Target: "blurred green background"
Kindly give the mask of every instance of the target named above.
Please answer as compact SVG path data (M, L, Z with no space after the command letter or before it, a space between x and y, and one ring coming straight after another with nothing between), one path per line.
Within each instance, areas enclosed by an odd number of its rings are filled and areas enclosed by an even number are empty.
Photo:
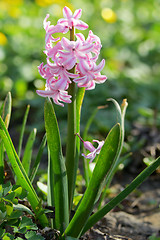
M43 21L47 13L49 13L51 22L54 26L58 19L62 17L62 9L66 4L73 11L78 8L82 8L83 12L81 19L87 23L94 34L98 35L102 42L102 48L99 61L103 58L107 61L102 73L108 77L106 83L96 86L96 89L86 92L83 108L82 117L82 131L88 117L97 106L106 104L106 98L115 98L120 104L124 98L127 98L129 105L126 118L126 128L127 134L129 134L135 122L147 126L160 126L160 117L159 113L160 105L160 32L160 0L148 0L144 1L134 0L73 0L68 1L62 0L0 0L0 100L3 100L7 92L11 91L13 98L13 102L12 123L17 124L22 122L22 118L27 104L30 104L32 113L30 124L35 127L37 127L40 132L44 130L43 117L43 108L44 98L36 95L36 89L43 89L45 82L38 73L37 67L43 60L45 63L44 45L45 32L43 28ZM95 118L90 131L94 136L100 134L106 137L106 133L116 120L116 116L113 110L112 104L109 104L109 108L99 111ZM63 108L56 105L56 110L62 130L62 135L66 133L66 123L67 105ZM88 29L82 33L88 36Z

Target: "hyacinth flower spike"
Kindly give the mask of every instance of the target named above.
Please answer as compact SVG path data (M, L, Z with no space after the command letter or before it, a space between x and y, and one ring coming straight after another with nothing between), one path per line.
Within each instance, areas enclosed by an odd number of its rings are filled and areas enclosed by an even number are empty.
M80 139L83 143L85 148L90 151L90 153L86 155L83 153L82 152L82 156L86 158L86 159L90 159L90 160L89 164L90 163L93 161L97 154L99 154L103 145L104 145L104 141L93 140L93 142L97 142L98 143L98 147L96 149L92 144L92 143L88 141L84 141L79 134L76 134Z

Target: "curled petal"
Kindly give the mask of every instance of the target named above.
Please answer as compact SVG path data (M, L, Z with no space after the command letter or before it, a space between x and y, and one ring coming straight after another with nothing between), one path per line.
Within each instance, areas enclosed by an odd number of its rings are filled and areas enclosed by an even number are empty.
M82 152L82 156L83 156L88 159L90 159L90 162L92 162L96 156L98 154L99 154L101 149L104 144L104 141L93 140L93 142L97 142L98 143L98 147L96 148L93 146L91 142L87 141L85 141L81 138L79 134L76 134L80 139L83 143L85 148L90 151L90 153L86 155L83 153Z
M88 155L86 155L83 153L82 152L82 156L86 158L86 159L90 159L90 163L89 161L90 164L94 159L96 156L97 155L93 152L89 153Z
M65 105L59 102L60 101L62 101L66 103L71 103L71 98L70 100L71 96L72 95L67 95L69 94L65 91L61 91L57 92L54 98L53 97L53 101L58 105L63 106Z
M105 60L103 59L99 64L99 65L94 64L93 68L94 72L99 72L104 68L105 64Z
M94 80L97 84L104 83L107 79L108 78L104 75L99 74L101 73L96 73L95 75L95 79Z
M37 94L43 97L48 97L52 98L55 104L62 106L64 106L64 104L58 101L61 101L67 103L71 103L71 95L68 95L68 92L65 91L61 91L57 90L59 91L45 90L37 90L37 92L36 90Z
M98 146L96 150L96 153L99 154L101 149L104 144L104 141L93 140L93 142L97 142L98 144Z
M85 85L86 90L93 90L95 87L95 81L90 81L89 83Z
M50 25L50 21L47 21L47 19L48 19L50 15L48 14L47 14L43 22L44 29L47 31L47 30Z

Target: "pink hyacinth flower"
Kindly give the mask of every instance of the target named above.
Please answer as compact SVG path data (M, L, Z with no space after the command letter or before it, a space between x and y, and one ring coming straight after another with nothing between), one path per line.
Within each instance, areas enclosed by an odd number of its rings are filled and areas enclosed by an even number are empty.
M39 96L52 98L55 104L59 105L63 107L64 107L64 104L58 101L61 101L67 103L71 103L71 99L70 101L71 96L67 94L69 93L68 92L63 90L56 90L58 91L52 90L38 90L36 91Z
M52 37L52 34L57 33L66 33L66 27L63 25L58 24L54 26L55 25L49 25L51 24L50 21L47 21L48 17L49 19L49 14L47 14L43 22L43 25L46 32L45 41L46 45L47 44L51 41L53 41L54 42L59 40L60 39L59 37L55 39L55 38Z
M90 151L90 153L86 155L83 153L82 152L82 156L86 158L86 159L90 159L90 163L89 161L90 164L94 159L96 156L97 155L100 153L101 149L104 144L104 141L93 140L93 142L97 142L98 143L98 147L96 149L92 144L92 143L88 141L84 141L80 136L79 134L76 134L80 139L83 143L85 148Z
M96 63L92 61L89 61L89 63L86 61L80 61L77 65L77 69L80 73L81 76L79 78L75 78L74 81L75 82L77 83L78 87L85 87L87 91L95 88L95 83L99 83L97 84L104 83L106 81L107 77L105 75L101 75L100 72L103 68L105 64L105 60L104 59L98 64L100 65L96 65Z
M66 64L65 66L59 57L58 59L56 59L55 63L51 63L48 58L47 61L47 66L49 67L50 71L51 74L59 77L60 76L63 81L69 84L70 82L71 84L71 82L70 78L74 78L78 76L78 74L75 74L71 73L68 71L66 71L72 68L69 68Z
M63 14L64 18L60 19L59 19L57 23L62 25L66 27L64 28L72 29L72 27L76 27L75 28L80 30L84 30L88 28L88 25L84 22L78 19L81 17L82 11L81 9L77 9L74 13L73 15L72 11L69 8L65 6L63 9Z
M88 55L88 58L91 60L95 61L97 60L102 46L101 43L100 38L98 36L94 35L92 31L90 29L89 34L86 40L85 39L84 35L81 33L79 33L75 34L77 38L78 39L82 41L83 42L89 43L92 44L93 47L91 51L92 51L93 54L94 52L95 56L93 57L90 52Z
M52 98L55 104L62 106L64 106L64 104L60 102L71 103L71 96L70 94L69 96L67 91L65 91L68 87L68 83L66 82L59 76L58 79L53 78L55 77L48 78L46 82L46 86L45 90L36 90L37 94L43 97L48 97Z
M86 59L86 54L90 52L93 48L92 44L83 42L83 43L79 40L75 41L71 41L64 37L63 37L61 41L61 44L63 48L65 51L61 50L59 51L60 55L63 59L63 64L66 65L66 64L72 68L77 62L77 58L78 60L82 59Z

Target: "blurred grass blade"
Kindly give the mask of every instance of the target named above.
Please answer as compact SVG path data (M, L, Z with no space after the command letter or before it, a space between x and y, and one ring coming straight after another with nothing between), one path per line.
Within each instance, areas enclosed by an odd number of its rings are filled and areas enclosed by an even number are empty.
M27 176L19 159L18 160L18 155L17 155L13 146L13 144L11 144L11 139L6 135L5 131L0 129L0 137L2 138L8 157L8 158L17 177L17 179L22 187L28 191L28 197L27 195L28 200L30 203L32 208L40 222L40 224L44 227L48 225L48 221L47 218L43 212L43 210L41 206L40 207L40 202L36 193ZM1 120L2 120L0 117L1 128L3 128L3 124Z
M82 233L83 234L89 229L98 221L103 217L111 210L116 206L123 200L134 190L142 183L143 183L146 178L153 173L160 164L160 157L159 157L149 166L142 171L124 190L109 202L101 209L91 216L88 221Z
M11 93L9 92L6 97L3 104L2 105L0 111L0 115L1 115L3 120L5 123L6 128L8 128L10 120L11 114L11 110L12 102ZM3 143L0 139L0 184L3 184L4 182L4 148Z
M45 126L46 130L47 142L50 154L49 162L48 167L49 188L50 192L48 197L50 198L49 202L53 205L54 203L55 207L55 225L56 229L60 230L60 232L64 232L64 231L67 226L69 222L69 218L68 197L68 193L67 178L65 164L62 154L61 144L58 124L52 103L48 98L45 102L44 110Z
M79 237L82 230L92 211L94 206L95 200L97 197L98 191L112 164L116 155L118 146L119 145L120 135L120 128L119 124L116 124L111 130L108 135L102 148L100 153L90 181L89 185L75 214L65 232L64 235L66 235L74 237Z
M4 172L4 148L3 143L0 138L0 184L3 184L4 182L4 177L5 179Z
M24 152L23 158L22 160L22 164L27 174L28 175L29 175L29 171L31 166L30 167L31 163L32 153L33 143L34 145L37 130L35 129L33 129L28 138L26 146Z
M18 151L18 155L20 158L21 153L23 138L25 129L28 116L30 107L30 105L28 105L25 113L22 125L19 139Z
M40 145L37 156L35 162L33 166L33 169L30 175L30 180L32 183L34 179L38 170L40 162L42 157L43 151L46 145L46 136L45 134Z
M11 111L12 101L11 94L9 91L5 99L3 108L2 117L2 118L5 123L6 128L8 128L10 120L11 115Z
M2 116L4 105L4 101L1 105L0 110L0 116Z

